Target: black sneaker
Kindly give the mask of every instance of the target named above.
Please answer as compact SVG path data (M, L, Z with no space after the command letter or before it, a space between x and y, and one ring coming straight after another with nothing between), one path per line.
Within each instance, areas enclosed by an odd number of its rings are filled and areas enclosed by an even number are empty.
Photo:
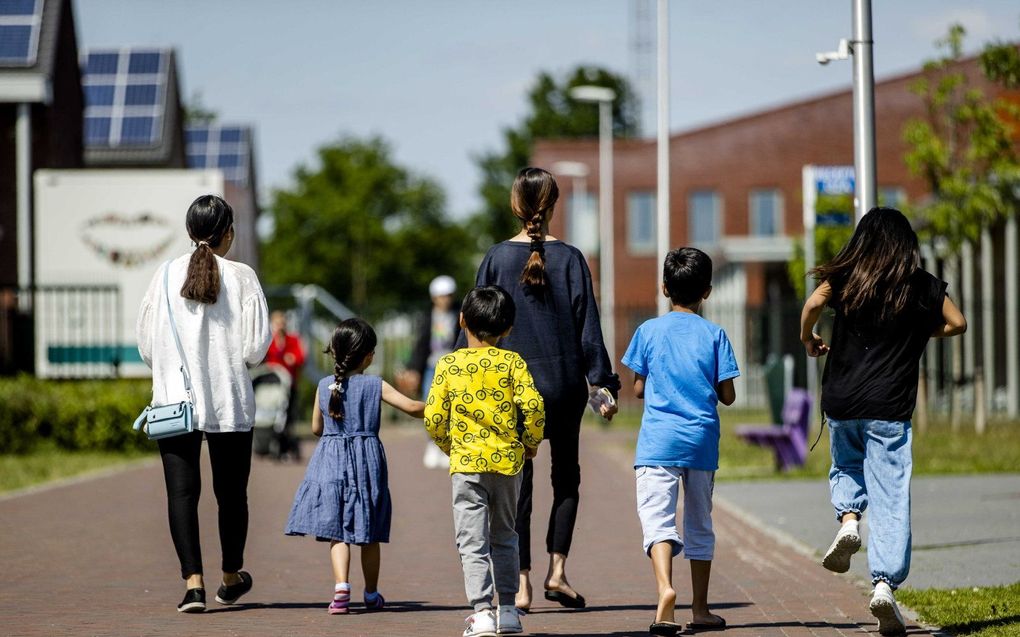
M177 612L190 613L200 613L205 611L206 607L206 598L204 588L195 588L193 589L188 589L181 603L177 607Z
M244 571L239 571L238 575L242 581L238 583L230 585L221 585L218 590L215 598L218 603L226 605L230 605L236 603L239 598L251 590L253 583L251 575Z

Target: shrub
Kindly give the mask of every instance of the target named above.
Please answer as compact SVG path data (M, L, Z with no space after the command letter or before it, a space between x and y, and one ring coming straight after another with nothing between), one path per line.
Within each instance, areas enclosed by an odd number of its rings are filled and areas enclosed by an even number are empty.
M0 453L23 453L32 449L38 440L49 437L60 447L71 450L90 450L119 451L129 449L150 449L154 447L144 435L131 429L131 424L140 411L150 400L150 380L43 381L29 376L20 376L13 378L0 378Z

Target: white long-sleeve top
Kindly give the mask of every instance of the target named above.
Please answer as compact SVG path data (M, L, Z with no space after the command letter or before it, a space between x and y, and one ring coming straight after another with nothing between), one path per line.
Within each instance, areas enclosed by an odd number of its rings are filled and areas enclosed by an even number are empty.
M190 259L188 253L159 268L153 277L141 305L136 326L136 334L140 354L153 373L153 403L159 406L187 400L178 352L170 327L164 295L164 268L169 267L169 295L175 321L190 372L194 404L194 424L196 429L208 432L248 431L253 427L255 412L254 392L248 368L262 362L272 340L266 300L255 272L248 265L215 257L222 281L216 303L208 304L185 299L180 295Z

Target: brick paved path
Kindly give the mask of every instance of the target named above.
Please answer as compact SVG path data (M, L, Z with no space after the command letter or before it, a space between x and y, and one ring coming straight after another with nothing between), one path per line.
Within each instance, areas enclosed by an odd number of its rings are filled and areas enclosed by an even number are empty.
M183 591L167 527L161 469L153 465L0 502L0 635L220 636L239 635L459 635L467 611L453 538L448 475L421 467L424 434L399 427L385 433L395 511L392 543L384 547L381 586L391 609L383 613L330 616L324 610L333 589L327 547L310 539L283 537L282 528L304 466L255 462L250 485L251 523L245 567L254 574L255 588L238 607L223 608L213 602L205 615L180 615L174 609ZM633 478L617 435L586 428L582 444L582 501L569 571L572 583L588 597L589 609L567 612L540 599L523 623L530 635L642 635L653 617L655 594L649 563L640 550L640 532L634 509ZM840 635L875 630L862 590L718 509L715 516L718 544L710 600L731 626L726 635ZM211 575L219 564L214 501L207 474L201 508L204 559ZM549 496L547 481L536 486L535 555L541 555ZM682 605L677 617L688 619L689 570L678 560L676 584ZM548 452L543 448L537 474L548 475ZM352 574L356 599L360 599L360 573ZM914 627L911 634L928 634Z

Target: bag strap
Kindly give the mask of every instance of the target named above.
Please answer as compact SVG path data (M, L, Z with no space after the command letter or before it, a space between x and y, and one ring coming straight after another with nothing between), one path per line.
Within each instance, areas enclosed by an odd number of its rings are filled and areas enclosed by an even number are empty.
M169 294L169 286L168 282L170 265L173 261L167 261L164 271L164 293L170 326L179 355L181 362L180 370L183 376L185 388L190 402L193 402L193 398L190 373L174 319Z

